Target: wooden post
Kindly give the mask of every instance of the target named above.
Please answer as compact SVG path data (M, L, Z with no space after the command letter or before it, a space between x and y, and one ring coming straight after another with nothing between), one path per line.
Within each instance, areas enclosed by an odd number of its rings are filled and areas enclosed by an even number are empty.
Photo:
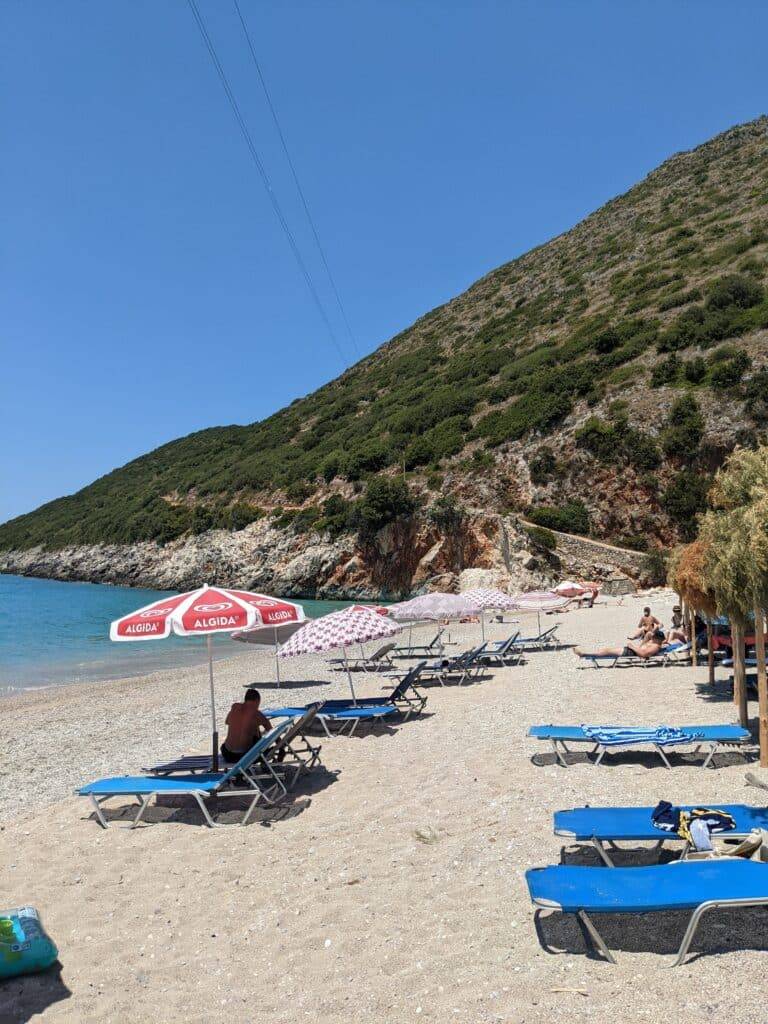
M755 607L755 650L757 662L758 704L759 729L760 767L768 767L768 683L765 659L766 654L764 617L762 608Z
M748 713L745 671L744 632L743 622L736 620L735 616L731 615L731 630L734 660L734 702L738 705L739 723L744 728L748 728Z
M692 607L687 606L689 639L691 644L691 667L697 667L698 663L696 647L696 625L695 612Z
M707 632L708 670L709 668L709 684L713 687L715 680L715 665L713 645L713 631L711 619L708 618L706 626Z

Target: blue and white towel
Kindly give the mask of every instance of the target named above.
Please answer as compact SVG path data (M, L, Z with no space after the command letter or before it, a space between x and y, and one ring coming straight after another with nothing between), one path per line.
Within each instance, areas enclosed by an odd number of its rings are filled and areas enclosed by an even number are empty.
M649 743L665 746L680 745L703 739L703 733L685 732L681 729L667 726L652 727L630 727L596 726L582 725L581 727L588 738L604 746L630 746L642 743Z

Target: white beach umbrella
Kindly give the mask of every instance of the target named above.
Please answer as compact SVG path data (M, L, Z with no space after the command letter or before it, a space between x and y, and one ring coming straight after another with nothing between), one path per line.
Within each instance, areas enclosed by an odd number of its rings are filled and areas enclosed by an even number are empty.
M285 622L271 625L259 625L232 633L231 638L236 641L259 646L272 646L274 651L276 679L278 688L281 686L280 667L278 652L279 645L285 642L299 629L303 626L305 620L303 616L301 620Z
M402 627L375 611L361 606L353 606L309 621L281 646L278 653L280 658L320 653L342 648L349 684L353 699L356 703L353 681L346 658L346 649L351 646L391 637L401 632Z

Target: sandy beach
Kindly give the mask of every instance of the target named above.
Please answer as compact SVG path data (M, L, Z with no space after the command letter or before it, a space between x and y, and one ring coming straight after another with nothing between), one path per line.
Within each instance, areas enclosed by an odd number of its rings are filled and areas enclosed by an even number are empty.
M283 809L261 812L247 828L207 830L193 808L158 807L137 830L97 827L87 802L71 794L76 786L99 776L132 773L156 759L207 748L207 693L204 669L165 672L127 681L62 687L6 699L1 704L5 730L0 785L0 889L4 905L35 904L60 950L61 969L0 984L0 1022L281 1022L410 1021L519 1022L600 1020L698 1022L724 1015L763 1020L768 917L763 910L718 912L705 919L686 965L668 969L685 925L685 914L609 918L601 929L619 961L615 967L588 956L576 921L556 914L542 921L546 950L537 937L524 877L527 867L560 861L562 844L552 833L553 810L585 804L761 802L760 791L745 787L743 758L726 753L712 771L679 754L668 772L654 754L623 755L598 768L583 761L565 770L525 733L531 723L733 723L734 706L703 691L707 668L580 670L571 648L557 651L530 654L525 665L498 671L471 686L431 687L424 716L363 736L323 740L324 769L302 782ZM557 616L564 644L621 642L637 623L643 600L630 597ZM265 707L349 694L344 676L329 673L322 658L284 662L288 683L281 692L263 685ZM247 682L274 679L272 658L256 653L217 665L218 704L222 716ZM382 679L358 674L358 693L380 695ZM653 596L653 611L668 622L673 595ZM457 641L476 641L480 627L468 625L450 630Z

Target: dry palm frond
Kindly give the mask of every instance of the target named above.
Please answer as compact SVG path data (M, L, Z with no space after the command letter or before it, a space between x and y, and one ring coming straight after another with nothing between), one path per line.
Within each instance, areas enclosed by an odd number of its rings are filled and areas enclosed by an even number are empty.
M700 537L692 543L680 549L675 568L676 589L686 604L699 613L709 618L715 617L719 611L715 594L708 586L707 577L708 553L706 541Z
M740 508L727 512L708 512L701 519L700 538L704 545L705 565L702 580L704 590L712 595L720 612L742 623L754 607L754 578L749 541L749 531L745 509Z
M710 494L710 501L714 507L726 511L749 505L768 496L768 447L761 447L755 450L736 449L728 458L716 475Z

